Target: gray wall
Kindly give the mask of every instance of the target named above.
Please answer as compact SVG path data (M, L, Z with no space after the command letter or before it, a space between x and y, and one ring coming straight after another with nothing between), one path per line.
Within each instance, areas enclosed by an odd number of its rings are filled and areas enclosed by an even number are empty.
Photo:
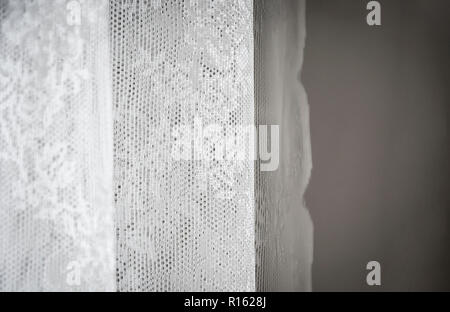
M355 0L307 0L307 37L302 78L308 95L310 110L313 169L310 184L306 193L306 203L311 213L314 224L313 290L450 290L450 238L449 109L450 2L445 0L419 1L382 1L382 27L369 27L365 21L367 1ZM371 260L380 261L382 268L382 287L370 287L366 285L366 263Z

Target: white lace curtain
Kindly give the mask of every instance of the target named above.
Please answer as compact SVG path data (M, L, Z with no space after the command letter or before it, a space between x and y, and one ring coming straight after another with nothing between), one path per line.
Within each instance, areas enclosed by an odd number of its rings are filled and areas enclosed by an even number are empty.
M212 291L309 290L312 258L312 224L302 200L311 167L307 101L299 80L305 35L304 18L304 0L215 0L95 0L0 0L0 291ZM174 159L174 147L180 139L173 130L187 125L196 131L198 123L241 132L248 125L273 124L280 128L279 166L275 172L260 172L260 161L215 159L215 145L207 143L200 158ZM240 141L234 144L236 151L244 150L247 143Z

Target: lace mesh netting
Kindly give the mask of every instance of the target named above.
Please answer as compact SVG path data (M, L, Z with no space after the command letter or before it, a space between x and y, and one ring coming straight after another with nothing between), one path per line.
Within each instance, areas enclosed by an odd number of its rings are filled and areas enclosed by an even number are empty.
M305 94L297 78L301 67L304 38L304 1L263 0L96 0L0 0L0 271L0 290L119 291L211 291L309 290L310 284L312 226L303 202L303 194L309 178L310 165L308 112ZM216 158L217 146L205 137L192 143L193 149L179 159L174 158L174 148L186 133L173 132L180 127L193 135L212 124L224 135L239 138L246 135L244 127L257 124L280 124L280 166L276 172L260 172L259 161ZM233 149L237 153L248 148L247 142L235 139Z
M222 128L253 124L254 116L253 71L252 0L229 0L225 1L114 1L110 3L114 77L113 82L115 110L114 142L117 243L118 290L180 291L187 290L254 291L254 234L253 161L242 162L214 160L208 155L199 160L174 160L172 150L175 140L171 131L178 125L193 125L198 119L204 126L215 124ZM204 153L214 153L213 149L206 149Z
M107 1L5 1L0 2L1 33L0 38L0 267L0 290L16 291L115 290L112 184L112 109L109 67Z

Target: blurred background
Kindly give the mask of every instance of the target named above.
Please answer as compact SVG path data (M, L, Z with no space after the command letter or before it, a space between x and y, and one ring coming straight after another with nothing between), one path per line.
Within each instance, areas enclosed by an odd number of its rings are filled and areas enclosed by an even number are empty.
M380 1L382 26L367 26L366 0L308 0L307 5L307 38L302 79L309 97L313 168L311 181L306 194L306 201L314 223L314 245L313 290L318 291L418 291L450 291L450 149L449 145L450 77L450 2L445 0L398 0ZM373 259L381 263L381 286L366 286L366 264Z

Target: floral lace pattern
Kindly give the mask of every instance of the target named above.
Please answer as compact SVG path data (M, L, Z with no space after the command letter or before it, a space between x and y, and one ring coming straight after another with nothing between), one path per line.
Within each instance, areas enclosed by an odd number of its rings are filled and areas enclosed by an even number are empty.
M203 160L176 160L171 153L176 140L172 130L179 126L193 127L197 120L205 126L216 125L221 128L254 125L253 74L253 0L130 1L111 1L111 31L114 75L113 82L115 116L114 133L115 189L116 209L118 290L123 291L251 291L255 289L253 161ZM205 153L213 153L212 148L205 148ZM245 145L239 145L237 149L244 149Z
M0 290L114 290L114 254L113 209L111 189L112 149L111 107L108 65L108 18L106 1L27 0L23 1L10 0L0 3L0 191L2 224L0 228Z

